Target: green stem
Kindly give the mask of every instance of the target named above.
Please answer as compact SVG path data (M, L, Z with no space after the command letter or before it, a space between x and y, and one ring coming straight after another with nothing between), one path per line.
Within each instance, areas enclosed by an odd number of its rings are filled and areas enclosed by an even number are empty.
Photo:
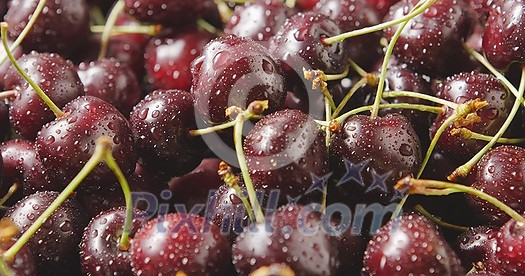
M111 36L127 34L142 34L151 36L155 36L158 32L159 28L157 25L150 25L146 26L112 26L109 31L109 35ZM104 33L107 25L95 25L90 27L90 31L93 33Z
M3 276L8 276L15 275L15 274L10 268L6 262L4 258L0 258L0 274Z
M249 217L250 221L255 221L254 214L252 209L250 203L246 197L245 197L243 192L238 185L234 185L236 186L232 186L237 196L242 202L245 207Z
M64 116L64 113L60 109L45 93L29 76L25 71L18 63L12 53L8 47L7 40L7 32L8 24L5 22L0 22L0 34L2 38L2 43L5 51L9 59L18 72L28 83L34 90L38 95L44 102L52 111L57 118Z
M337 117L357 90L367 83L368 80L365 78L363 78L356 83L354 85L345 96L341 102L339 104L332 115L332 119L333 118Z
M448 223L437 217L431 214L425 209L420 205L419 204L414 207L414 209L425 216L431 220L436 224L440 226L456 230L461 232L465 232L469 230L469 227L456 225L454 224Z
M390 104L380 104L378 108L406 109L417 110L424 112L429 112L439 114L442 112L442 108L440 107L431 106L418 104L402 103L394 103ZM349 117L353 115L372 110L373 106L369 105L370 106L363 106L349 111L343 114L336 118L337 122L342 123Z
M256 192L250 177L248 168L242 145L242 132L244 123L246 119L245 112L238 115L235 121L236 123L234 127L234 140L235 148L239 164L243 177L244 182L248 195L249 200L255 214L256 222L260 223L264 222L265 218L256 196Z
M401 25L396 31L392 37L386 50L386 51L381 68L381 72L376 94L373 106L374 107L371 112L371 118L373 119L378 116L379 109L379 105L381 101L386 79L387 70L389 65L389 61L394 49L396 43L405 27L409 21L407 20L401 24Z
M205 20L201 18L197 20L197 22L198 26L203 29L210 33L215 35L219 37L224 35L224 33L211 24Z
M126 215L120 240L118 244L118 248L123 251L128 251L130 244L129 237L132 225L133 215L133 204L131 194L131 190L127 180L115 159L114 158L111 150L106 150L105 155L105 161L108 167L112 170L121 186L122 191L124 195L126 207Z
M459 135L460 138L465 139L473 139L488 142L492 140L494 136L484 135L479 133L473 132L470 130L466 128L461 128L457 129L454 129L451 133L455 135ZM525 142L525 138L502 138L504 137L497 139L497 143L504 144L518 144L523 143Z
M105 57L107 53L107 51L110 35L111 37L111 31L114 26L116 23L119 14L124 10L125 4L124 0L120 0L116 2L107 18L105 26L101 36L101 40L99 54L98 58L100 59Z
M368 73L361 67L356 63L353 60L349 59L350 66L351 66L353 70L357 72L360 76L364 78Z
M483 156L487 152L495 145L497 141L501 138L512 122L521 105L520 101L523 97L525 89L525 65L522 68L520 83L517 96L512 108L508 116L503 124L496 134L492 138L479 152L466 163L457 168L448 178L450 180L454 180L456 176L465 177L472 169Z
M20 45L30 31L32 30L33 26L41 13L46 4L46 0L40 0L31 17L27 24L24 28L20 34L13 43L10 48L9 47L10 52L14 52ZM6 54L2 55L0 59L0 64L4 63L8 57L6 52Z
M343 72L338 74L325 74L323 81L330 81L339 80L344 78L348 75L349 71L349 67L347 66Z
M236 122L235 120L229 122L218 125L205 128L201 129L194 130L190 130L189 133L190 136L200 136L217 132L218 131L230 128L235 126Z
M436 132L431 142L424 158L421 165L420 169L417 174L417 178L419 178L422 174L423 173L425 168L440 137L449 125L451 125L457 117L457 113L454 113L454 114L448 117L441 125Z
M43 225L44 221L48 219L61 204L68 199L75 190L89 174L103 159L107 151L111 150L109 139L98 139L93 155L91 157L76 176L49 206L33 223L21 236L3 255L4 259L12 260L18 252L39 229Z
M15 182L16 183L12 184L8 191L0 200L0 206L7 202L11 197L21 186L20 184Z
M291 8L294 8L296 4L296 0L285 0L285 5L286 5Z
M484 56L480 54L470 47L465 43L463 43L463 45L464 49L478 61L484 65L492 74L510 90L514 95L514 96L518 98L523 106L525 106L525 100L523 97L519 97L519 93L518 91L513 85L504 75L488 62L488 61Z
M401 212L403 207L409 196L408 192L407 194L404 195L402 199L397 205L393 213L392 214L390 219L392 220L399 216L399 215Z
M340 42L348 38L366 34L371 33L385 29L401 23L406 22L415 17L423 12L428 8L433 5L436 0L429 0L425 1L421 0L414 8L411 12L404 16L396 19L372 26L349 32L334 36L323 40L323 43L329 45Z
M455 109L457 108L458 104L455 103L450 101L433 96L421 93L409 91L388 91L383 93L383 98L407 97L416 98L429 101L437 104L446 106L450 108Z

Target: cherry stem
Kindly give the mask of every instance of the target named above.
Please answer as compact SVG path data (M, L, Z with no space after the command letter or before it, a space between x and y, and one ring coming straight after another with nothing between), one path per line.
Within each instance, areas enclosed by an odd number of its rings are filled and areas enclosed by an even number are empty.
M46 2L46 0L40 0L29 20L27 24L19 35L12 44L10 48L9 48L11 53L12 52L16 50L20 45L23 40L32 29L35 23L42 11L45 6ZM5 62L8 57L7 52L1 56L0 60L0 64L4 64L2 63ZM4 36L3 34L2 37Z
M15 274L10 268L7 264L4 258L0 258L0 274L3 276L8 276L15 275Z
M233 188L237 196L242 202L248 214L250 221L255 221L253 213L251 206L249 202L245 196L239 185L239 180L238 176L233 173L230 166L225 162L221 161L218 172L222 179L229 187Z
M296 5L296 0L285 0L285 5L286 5L291 8L294 8Z
M107 53L108 43L109 45L109 40L113 28L116 23L119 14L124 10L125 4L124 0L118 0L114 5L108 16L104 29L102 33L101 38L99 54L98 58L100 59L105 57Z
M474 132L466 128L456 128L451 130L451 134L460 136L463 139L473 139L488 142L492 140L494 136L489 136ZM499 138L496 143L505 144L518 144L523 143L525 142L525 138Z
M222 0L215 0L215 5L216 3L222 22L225 23L229 21L229 20L233 14L233 12L227 4Z
M105 136L97 139L95 148L93 154L80 171L59 195L20 237L8 250L3 253L3 258L7 260L13 260L15 256L18 252L39 229L43 224L63 202L67 200L72 195L75 190L89 174L105 157L107 151L111 151L111 142L109 138Z
M253 101L250 105L246 110L238 114L235 121L236 123L234 127L234 142L236 153L243 178L244 182L248 195L249 200L255 215L255 220L258 224L264 222L265 218L257 198L255 189L252 182L247 165L246 158L244 154L242 143L242 134L244 122L250 118L253 114L251 106L259 104L263 106L263 110L268 107L268 101Z
M489 62L484 56L477 52L472 48L465 43L463 43L463 46L466 51L478 61L484 65L491 73L511 91L514 95L514 96L518 98L524 107L525 107L525 100L523 96L519 97L519 93L518 91L514 86L502 73L489 63Z
M201 28L210 33L215 35L219 37L224 35L224 33L220 30L211 24L207 21L201 18L200 17L197 21L197 25Z
M349 63L350 67L362 77L365 77L368 73L361 67L351 59L349 59Z
M438 225L442 227L453 229L461 232L465 232L469 230L470 229L469 227L457 225L445 222L440 218L435 216L430 213L420 205L419 204L414 207L414 209L428 218Z
M382 97L384 98L405 97L418 98L420 99L429 101L437 104L446 106L453 109L457 109L458 105L456 103L446 100L433 96L421 93L409 91L388 91L383 93Z
M0 205L3 205L6 201L10 199L13 194L19 189L21 185L18 183L13 183L7 192L5 196L0 199Z
M29 76L16 60L12 53L8 47L7 40L7 32L8 24L5 22L0 22L0 33L4 49L9 59L18 72L28 83L34 90L42 100L52 111L57 118L64 116L64 113L60 109L45 93Z
M388 104L380 104L378 108L406 109L417 110L424 112L429 112L439 114L443 111L441 107L431 106L418 104L402 103L390 103ZM353 115L372 110L374 106L370 105L368 106L363 106L349 111L345 113L334 119L339 123L343 123L347 118ZM320 123L320 125L328 125L326 124Z
M376 94L373 106L374 107L371 112L371 118L374 119L378 116L379 109L379 105L381 101L384 90L386 79L387 70L389 65L389 61L393 52L396 43L405 27L409 21L407 20L401 24L401 25L396 31L392 37L389 43L384 57L380 75Z
M521 223L525 223L525 218L515 211L513 209L496 198L484 192L471 187L449 182L421 179L416 179L409 177L405 177L397 182L395 186L396 189L401 189L408 188L408 192L411 194L432 195L439 196L448 195L454 193L465 193L476 196L492 204L507 214L516 221Z
M146 26L112 26L109 31L110 32L109 36L114 36L126 34L142 34L151 36L155 36L159 33L160 25L148 25ZM106 25L95 25L90 27L90 31L93 33L103 33L106 28Z
M392 220L398 217L402 211L402 209L407 200L409 196L408 192L407 194L405 194L401 200L397 205L394 211L391 216L390 220Z
M440 137L444 132L457 118L457 113L454 113L454 114L448 117L441 125L436 132L426 152L425 156L423 160L420 168L417 174L417 178L419 178L422 174L423 173L435 147Z
M332 119L333 118L337 117L357 90L368 83L368 79L364 76L363 78L353 85L353 86L345 96L339 104L335 110L332 115Z
M407 22L411 19L422 13L436 2L436 0L421 0L416 4L411 12L404 16L396 19L372 26L356 30L341 34L328 38L323 39L322 43L330 45L336 43L341 42L349 38L366 34L371 33L385 29L404 22Z
M189 131L189 135L192 136L200 136L208 134L215 133L215 132L230 128L235 126L236 122L236 120L234 120L229 122L218 125L213 126L201 129L191 130Z
M90 8L90 17L93 21L94 24L104 24L105 20L105 16L101 9L98 5L92 5Z
M16 97L16 96L18 92L17 90L8 90L0 92L0 100L8 99Z
M304 79L312 81L312 89L316 90L320 89L323 96L325 100L329 103L331 110L335 110L336 108L335 103L326 83L327 80L334 80L344 78L348 73L348 68L346 68L344 72L340 74L332 75L327 75L321 70L315 70L303 68L303 75Z
M119 250L124 251L128 251L130 246L129 236L131 229L132 225L133 213L133 203L131 195L131 190L127 180L115 159L112 154L112 150L108 149L110 150L105 150L105 155L104 159L108 167L112 170L116 177L121 187L122 191L124 195L126 207L126 215L121 236L118 246ZM111 143L108 137L104 136L103 138L107 140L103 143L109 144Z
M466 163L457 168L452 174L447 177L449 181L455 181L456 177L466 177L472 169L483 156L487 152L492 148L503 135L508 128L512 122L519 109L521 104L520 101L523 97L525 89L525 66L522 66L521 77L517 96L512 108L508 116L503 124L496 134L492 138L479 152Z

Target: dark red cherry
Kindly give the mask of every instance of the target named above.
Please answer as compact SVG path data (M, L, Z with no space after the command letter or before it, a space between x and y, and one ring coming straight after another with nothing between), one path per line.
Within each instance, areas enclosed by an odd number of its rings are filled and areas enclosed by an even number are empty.
M348 118L341 127L340 131L334 133L331 140L330 153L331 166L337 176L342 178L342 182L338 185L343 191L347 191L363 200L363 194L368 201L389 203L400 200L393 187L398 180L408 175L416 174L421 163L421 146L418 138L412 126L404 116L397 114L388 114L384 117L373 118L363 115L356 115ZM347 173L350 178L344 178Z
M233 15L231 16L224 29L225 34L231 34L252 39L256 41L266 41L277 32L278 28L284 23L286 19L297 13L294 9L287 6L283 1L275 0L258 0L253 2L248 2L244 5L236 6Z
M56 54L42 53L33 52L26 54L17 59L19 63L29 76L60 109L74 99L84 94L83 86L73 64ZM20 135L28 139L34 139L43 125L53 120L55 116L49 108L40 98L29 84L22 77L12 65L4 77L5 89L13 89L18 92L17 96L11 101L9 113L12 126Z
M122 229L126 215L126 211L125 207L119 207L101 213L92 219L84 231L80 245L80 258L83 272L89 275L131 275L131 259L129 251L119 250L119 243L122 233ZM147 219L144 212L137 210L133 210L133 216L132 225L129 237L132 239L137 231L146 223Z
M125 117L114 107L108 103L98 98L90 96L83 96L72 101L64 107L63 111L66 115L43 126L36 139L36 147L39 155L42 159L44 166L48 171L53 181L60 185L66 185L72 180L91 157L95 148L95 141L102 136L108 136L112 142L113 156L125 175L129 175L134 170L136 161L131 130ZM115 182L115 176L105 163L101 162L89 175L85 181L97 183L97 185L101 185ZM79 188L89 190L92 186L85 183Z
M321 183L320 190L311 190L310 188L328 174L328 159L324 133L310 116L298 110L286 109L268 115L256 123L247 136L244 142L244 151L249 172L256 189L279 189L281 201L286 200L287 196L294 198L305 195L315 197L326 183Z
M383 17L388 13L390 7L399 1L397 0L366 0L367 3L371 6L376 9L376 10L382 18Z
M275 263L284 263L288 266L298 275L334 275L338 266L337 251L334 238L328 235L321 227L320 215L311 208L298 205L285 205L278 209L262 223L253 224L245 228L244 232L239 235L232 247L233 263L237 272L241 275L247 275L263 266L268 266Z
M313 9L319 1L320 0L296 0L296 4L298 8L302 11L309 11Z
M481 118L480 122L474 123L466 127L471 131L491 136L496 134L507 118L511 109L514 100L510 93L494 76L477 72L461 73L449 77L438 85L438 90L437 97L460 104L477 98L487 101L488 105L477 111L477 115ZM487 142L470 139L466 140L451 134L450 131L455 127L451 124L440 137L437 143L436 148L448 158L462 163L467 161L478 152ZM448 107L444 114L439 114L433 123L430 128L430 137L432 138L445 119L453 114L454 110ZM508 136L513 133L511 127L505 135Z
M525 41L525 4L521 1L496 1L490 8L490 14L486 23L483 38L483 52L491 64L500 69L507 69L511 63L519 63L521 64L525 62L525 55L523 49Z
M43 166L42 161L38 155L33 141L21 139L15 139L4 142L0 145L0 151L3 158L4 186L0 192L0 194L4 195L13 183L17 183L22 185L25 195L31 194L37 191L48 191L52 190L56 191L60 191L61 186L54 184L50 181L47 169Z
M521 222L511 219L501 227L497 235L497 244L496 255L499 263L506 273L505 275L521 275L525 266L525 224Z
M13 261L8 261L6 262L8 266L14 273L14 275L27 276L37 275L35 261L33 256L27 244L19 250L15 256ZM0 242L0 251L4 252L10 248L16 241L16 239L12 239L5 241Z
M139 102L142 94L136 77L127 64L120 62L113 58L107 59L103 58L89 63L81 63L78 68L78 74L84 86L84 90L86 95L92 96L100 98L116 107L122 114L129 114L135 104Z
M77 271L79 262L79 252L78 245L82 235L83 229L87 223L87 219L84 216L84 212L80 209L79 204L74 198L69 198L59 207L55 211L44 223L40 229L30 238L28 243L30 251L35 259L39 273L45 273L44 275L54 275L66 273L72 273ZM58 192L52 192L44 191L27 196L9 209L5 216L12 219L15 224L22 232L28 229L34 222L57 197Z
M495 258L495 256L497 245L496 237L498 230L487 226L480 226L471 228L466 232L460 234L457 240L458 254L466 268L474 264L479 263L488 264L489 260Z
M341 234L337 236L337 243L338 255L340 262L337 275L359 275L362 269L364 253L367 246L368 236L366 235L353 233L353 229L350 225L346 225L346 230ZM340 228L339 223L332 222Z
M410 274L419 275L427 274L444 275L465 275L465 272L458 257L446 242L436 226L423 216L415 214L406 214L389 222L380 228L378 232L371 239L365 252L363 273L366 275L406 275Z
M206 215L207 217L211 217L212 222L220 229L222 235L226 237L230 243L234 242L238 234L242 233L244 227L248 225L249 219L245 207L242 202L242 201L238 196L234 188L230 187L226 184L224 184L218 189L210 200L213 204L210 210L207 210Z
M190 29L151 39L145 50L144 56L145 58L145 66L149 82L157 89L177 89L189 91L192 84L191 64L195 58L201 54L205 45L215 37L208 32L195 28Z
M269 50L281 64L287 75L287 81L302 81L303 68L321 70L328 74L333 73L339 73L343 72L347 64L348 57L346 47L346 42L337 43L329 45L323 43L323 38L334 36L340 34L341 30L336 23L326 16L312 12L297 14L287 20L279 29L276 35L271 38L269 42Z
M342 32L348 32L379 24L382 18L375 9L364 0L321 0L312 11L325 15L335 22ZM351 59L362 67L369 68L377 62L383 53L379 41L381 37L380 32L376 32L370 34L349 38L346 43L348 55Z
M409 21L399 38L394 49L394 55L401 61L405 63L412 69L417 72L433 76L447 76L451 74L463 71L469 67L468 58L468 54L462 50L462 43L471 32L473 25L473 20L466 4L461 0L444 0L438 1L424 12ZM392 6L389 12L384 19L386 21L402 17L411 11L418 2L418 0L401 0ZM385 29L384 34L390 40L399 27L399 24L393 27Z
M476 175L471 183L472 187L481 190L490 195L495 197L515 210L520 213L525 212L524 200L525 196L525 178L523 174L525 173L525 149L520 147L509 145L503 145L495 148L488 152L476 165ZM498 208L491 204L474 196L469 196L471 204L475 210L479 210L478 214L487 222L496 225L502 225L511 218Z
M280 67L274 60L268 50L258 43L250 39L230 35L215 39L206 45L201 55L195 59L192 66L193 80L192 91L195 96L195 111L203 116L205 120L211 123L222 123L229 119L225 115L226 108L233 106L245 108L252 102L256 100L268 100L269 109L265 110L269 113L280 109L284 103L286 95L285 86L285 78Z
M161 0L125 0L125 10L131 15L142 22L160 24L170 27L175 25L178 26L193 23L200 17L213 9L214 2L210 0L181 0L168 2Z
M41 52L49 52L61 54L67 56L74 51L85 42L89 32L89 11L87 4L84 0L58 0L47 2L31 29L23 40L21 46L27 51L35 50ZM5 16L5 20L9 25L9 35L13 40L17 38L28 23L40 0L14 0L10 2L10 8Z
M10 67L11 67L11 63L10 61L6 59L7 60L0 64L0 89L5 89L4 81L4 77L7 73ZM23 53L23 49L19 46L13 51L12 52L13 56L18 60L21 57ZM7 57L7 56L3 47L0 47L0 55L3 56ZM9 48L10 47L12 46L12 41L8 41Z
M189 275L224 275L229 267L231 250L229 244L225 238L221 236L219 229L202 217L186 214L171 213L149 221L136 233L131 246L131 254L133 273L140 275L152 275L167 274L174 275L178 272L183 272Z
M191 171L200 163L204 156L205 152L202 147L202 141L200 137L193 137L189 136L189 131L196 128L193 96L188 92L180 90L156 90L148 95L138 104L134 108L130 116L130 122L138 155L142 159L144 167L165 175L169 178L182 175Z

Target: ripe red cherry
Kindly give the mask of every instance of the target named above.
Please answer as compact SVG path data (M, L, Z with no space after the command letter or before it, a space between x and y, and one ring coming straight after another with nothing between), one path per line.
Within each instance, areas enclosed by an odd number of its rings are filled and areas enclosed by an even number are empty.
M496 236L499 230L486 226L480 226L471 228L466 232L462 233L458 238L458 254L462 260L463 264L467 267L472 264L480 262L486 265L490 264L491 260L495 260L495 257L497 245Z
M41 52L45 52L58 53L67 56L73 52L86 41L89 33L89 10L87 4L84 0L61 0L59 1L47 1L43 10L39 15L31 30L23 40L21 45L26 51L35 50ZM9 35L13 40L17 38L28 23L40 0L14 0L10 2L10 8L5 16L5 20L9 25Z
M211 123L221 123L228 120L225 114L226 107L235 106L245 108L252 102L256 100L268 100L269 109L265 111L269 113L280 109L284 103L286 95L285 86L285 78L280 67L274 60L271 54L260 44L250 39L230 35L215 39L206 45L201 56L195 59L192 66L193 78L192 92L195 96L195 109L207 121Z
M169 27L182 25L191 23L213 9L214 2L210 0L182 0L167 2L163 0L125 0L125 10L131 15L142 22L151 23L162 24Z
M365 252L363 272L367 275L407 275L411 273L415 275L429 274L444 275L465 275L465 272L455 252L452 250L438 230L428 219L420 215L414 214L407 214L393 220L382 226L372 238L368 244L368 248Z
M27 244L21 248L15 256L13 261L9 262L9 261L6 262L8 266L14 273L14 275L37 275L36 264L33 256ZM4 252L10 248L16 241L16 239L12 239L0 242L0 251Z
M525 267L525 224L521 222L511 219L501 227L497 235L497 244L496 255L501 267L506 273L505 275L520 275L523 271L523 267Z
M230 261L230 246L226 239L222 237L218 228L201 217L188 214L171 213L149 221L142 228L138 230L132 242L131 250L132 268L134 273L140 275L151 275L168 274L173 275L180 271L190 275L224 275L227 271Z

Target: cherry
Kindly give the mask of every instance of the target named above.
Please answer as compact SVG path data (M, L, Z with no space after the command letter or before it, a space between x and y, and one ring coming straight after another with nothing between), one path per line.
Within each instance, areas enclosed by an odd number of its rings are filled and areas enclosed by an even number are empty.
M348 32L379 24L381 21L380 16L375 9L364 0L321 0L312 11L325 15L335 22L342 32ZM351 59L362 67L369 68L378 61L382 52L379 40L381 36L379 32L376 32L347 39L347 49L348 55Z
M49 217L40 229L29 239L28 246L34 257L37 264L38 271L44 275L54 275L66 273L74 273L78 268L77 266L79 262L78 247L83 229L87 222L77 201L73 198L69 198ZM58 196L57 192L44 191L32 194L21 200L7 211L5 216L12 219L16 226L25 231L44 211Z
M210 0L180 0L168 3L163 0L125 0L125 11L142 22L161 24L167 26L167 27L178 26L191 23L200 17L212 10L214 2Z
M200 137L193 137L189 136L189 131L196 128L193 96L188 92L180 90L156 90L148 95L138 104L134 108L130 116L130 122L138 154L146 168L165 175L168 179L174 176L179 176L191 171L200 163L203 158L205 153L202 149L202 141Z
M288 266L298 275L334 275L338 266L337 251L334 239L321 229L321 220L318 213L309 208L298 205L283 205L271 215L267 217L265 222L252 225L245 228L244 232L239 235L232 247L233 263L237 272L242 275L247 275L261 267L268 266L273 264L284 263Z
M389 12L389 8L393 5L399 1L397 0L366 0L367 3L371 6L376 9L376 10L382 18L383 17Z
M424 217L417 214L406 214L389 222L380 228L378 232L371 239L365 252L363 272L367 275L403 275L414 274L459 275L465 275L465 272L458 257L446 242L440 233L437 227Z
M79 96L84 95L83 86L73 64L56 54L42 53L33 52L19 57L18 62L29 76L31 80L35 82L54 103L60 108ZM11 100L9 113L12 126L20 135L28 139L34 139L44 124L49 122L56 118L54 114L23 77L16 70L11 66L4 78L4 84L6 89L15 89L17 92L17 96Z
M118 275L131 275L131 259L129 251L121 250L118 245L125 217L125 207L119 207L101 213L92 219L84 231L80 245L80 256L83 272L90 275L105 275L109 274ZM133 217L132 226L129 237L133 238L134 234L146 223L146 218L144 212L134 210Z
M328 172L328 159L324 133L310 116L298 110L286 109L268 115L256 123L252 130L248 134L244 142L244 153L246 157L247 164L255 189L279 189L281 201L286 200L287 196L294 198L305 195L312 196L310 188L317 180L326 176ZM314 195L319 195L319 191L317 191Z
M340 265L338 269L338 275L359 275L361 271L362 267L362 263L364 255L367 245L368 237L365 235L361 235L353 233L353 228L348 225L346 229L342 234L337 236L338 240L337 246L338 256L340 260Z
M296 0L296 4L299 9L303 11L309 11L313 9L317 4L320 1L318 0Z
M489 259L494 259L497 245L496 237L498 230L487 226L479 226L477 227L470 228L467 232L462 233L457 239L458 245L458 254L461 258L464 265L468 268L469 265L478 263L480 262L485 265L490 263Z
M230 259L230 247L228 242L221 236L220 231L215 225L209 223L202 217L186 214L171 213L151 220L138 230L132 242L131 251L132 267L135 274L143 275L174 274L178 272L194 275L223 275L227 270Z
M521 64L525 62L525 56L522 51L525 35L524 31L525 21L525 4L521 1L496 1L490 8L490 14L487 20L483 37L483 51L489 62L498 69L507 69L511 63L517 62Z
M98 98L90 96L84 96L76 99L67 104L63 110L65 115L43 126L36 139L36 147L39 155L42 159L44 166L50 174L52 181L64 186L72 180L91 156L95 148L95 140L100 137L106 135L112 140L113 155L125 175L129 175L134 169L136 161L131 130L125 117L114 107L108 103ZM97 185L81 185L80 190L98 189L102 185L115 182L115 175L105 164L100 163L84 181Z
M37 275L36 269L36 265L32 254L30 250L27 245L24 245L15 256L14 260L10 262L7 262L9 269L16 275L26 275L28 276L33 275ZM14 238L9 240L0 242L0 251L4 252L12 246L16 241Z
M228 120L224 110L231 106L237 106L241 108L246 108L248 104L256 100L269 100L269 106L268 113L280 109L284 103L286 95L285 86L285 78L280 67L274 60L268 50L258 43L250 39L230 35L215 39L206 45L201 55L195 59L192 66L193 80L192 91L195 96L195 110L211 123L221 123Z
M258 0L253 2L248 2L244 5L236 6L233 15L231 16L224 29L224 33L250 38L256 41L266 41L277 32L278 28L284 23L286 19L297 13L294 9L287 6L283 1L275 0Z
M20 184L23 189L25 195L31 194L37 191L51 191L49 190L59 191L60 186L55 184L50 181L48 173L37 153L34 142L22 139L15 139L4 142L0 146L0 152L3 158L3 167L4 177L3 175L4 186L0 192L0 194L5 195L12 184L16 183Z
M466 40L471 31L473 21L466 5L460 0L445 0L438 1L423 13L410 20L401 34L394 48L394 55L401 61L405 63L414 71L432 76L445 76L462 71L469 68L469 57L467 53L462 50L462 41ZM391 7L389 13L385 16L384 21L392 20L406 15L418 2L418 0L401 0ZM399 25L385 29L384 33L387 38L391 40Z
M525 223L511 219L500 228L496 238L497 240L497 244L496 255L502 268L507 273L504 275L520 275L525 267L525 254L524 256L525 248Z
M145 50L144 56L145 58L145 66L148 77L148 82L152 84L155 89L177 89L189 91L192 84L191 63L197 56L201 55L203 49L206 44L215 37L208 32L195 28L190 28L183 31L174 33L151 39Z
M66 56L70 54L85 42L89 32L89 14L87 4L84 0L62 0L58 1L47 1L43 10L38 17L30 31L23 40L21 45L26 51L35 50L41 52L46 52L57 53ZM9 25L9 36L12 38L17 38L28 23L40 0L14 0L10 2L10 8L5 16L5 20Z
M114 58L106 59L104 58L93 62L80 64L77 71L84 86L84 90L86 95L98 97L113 105L123 114L129 114L135 104L137 104L141 97L141 91L135 75L127 65L118 61Z
M356 115L348 118L341 127L340 131L335 132L332 136L330 147L330 163L337 176L342 177L351 167L353 178L337 186L344 191L362 200L365 194L368 201L389 203L396 200L393 186L401 178L408 175L416 174L421 164L421 148L419 140L413 128L404 116L397 114L388 114L384 117L374 119L364 115Z
M476 72L468 73L464 72L449 77L438 85L438 90L437 97L460 104L477 98L487 101L488 105L476 112L482 121L466 126L469 130L486 135L494 135L500 128L508 116L512 107L514 101L509 92L494 76ZM466 140L454 135L449 132L455 127L451 124L440 137L437 143L436 148L448 158L453 159L459 162L466 162L480 150L487 142L470 139ZM433 137L438 128L443 124L444 120L453 114L454 110L447 107L445 114L439 114L433 123L430 128L430 137ZM512 127L506 133L512 133Z
M226 237L230 243L234 242L238 234L242 233L244 228L248 223L248 218L245 207L237 194L235 189L225 184L219 187L219 188L215 193L210 201L214 203L212 210L207 212L206 215L211 217L212 221L220 230L222 235Z

